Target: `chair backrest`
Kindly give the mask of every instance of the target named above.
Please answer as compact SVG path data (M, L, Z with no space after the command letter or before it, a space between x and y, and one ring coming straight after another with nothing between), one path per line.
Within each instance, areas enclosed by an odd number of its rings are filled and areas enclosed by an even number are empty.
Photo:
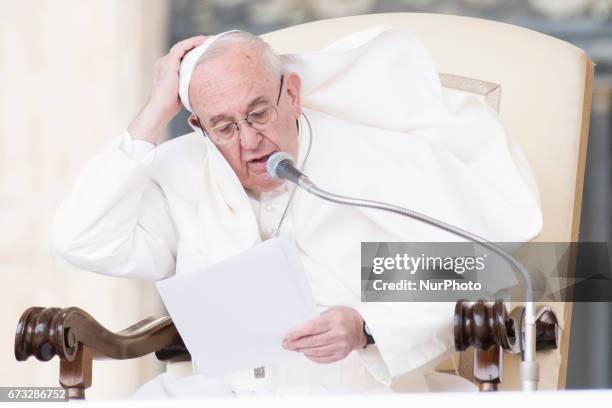
M447 15L418 13L392 13L355 16L312 22L269 33L263 36L278 53L298 52L316 50L345 35L375 25L403 27L415 33L425 44L431 54L445 87L481 94L498 111L500 119L508 132L517 140L533 170L539 188L544 220L543 230L536 240L542 242L569 242L578 240L582 191L586 152L593 72L593 64L583 50L563 41L528 29L502 23L479 19ZM564 325L560 349L537 356L541 366L541 389L565 388L571 309L571 303L553 305ZM518 388L518 362L516 358L505 359L503 388Z

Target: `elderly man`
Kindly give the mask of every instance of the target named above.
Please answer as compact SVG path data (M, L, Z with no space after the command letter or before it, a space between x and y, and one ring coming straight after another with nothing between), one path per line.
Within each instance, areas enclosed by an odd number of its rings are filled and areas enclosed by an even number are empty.
M265 162L272 153L284 150L297 159L297 165L325 188L335 192L391 202L437 217L494 241L524 241L535 237L542 226L537 191L525 160L492 113L476 99L467 98L444 102L436 70L420 41L404 30L375 28L344 38L317 53L277 56L261 38L242 32L232 32L210 38L199 36L178 43L156 63L154 83L150 99L122 136L115 139L85 167L55 216L52 238L53 254L82 269L114 276L157 280L178 273L188 273L227 258L280 233L290 233L297 243L304 268L321 315L289 331L282 346L301 354L304 358L227 375L221 381L230 392L353 391L433 389L432 366L449 355L452 345L452 305L445 303L361 303L360 298L360 242L365 241L455 241L456 237L417 222L366 209L343 207L320 201L268 176ZM163 130L182 105L192 112L188 120L195 132L164 143ZM171 382L167 376L158 381L172 395Z

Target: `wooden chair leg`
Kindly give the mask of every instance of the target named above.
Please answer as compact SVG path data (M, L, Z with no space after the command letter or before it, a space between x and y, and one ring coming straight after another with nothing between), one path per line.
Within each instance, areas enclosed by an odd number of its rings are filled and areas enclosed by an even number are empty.
M503 352L500 346L494 346L485 351L479 350L475 350L474 355L474 379L479 388L479 391L497 391L498 387L502 380L503 362Z
M60 361L60 385L67 390L69 399L85 399L85 390L91 386L92 382L92 367L93 355L92 351L89 347L79 344L79 348L74 360L71 362L63 360Z

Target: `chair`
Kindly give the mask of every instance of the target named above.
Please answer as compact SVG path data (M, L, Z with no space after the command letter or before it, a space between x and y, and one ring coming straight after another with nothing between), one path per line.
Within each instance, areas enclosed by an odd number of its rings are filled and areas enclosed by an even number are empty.
M561 40L530 30L507 24L472 18L446 15L411 13L392 13L355 16L320 21L299 25L267 34L263 36L279 53L315 50L344 35L374 25L398 26L408 28L423 40L430 52L438 69L446 93L467 92L476 94L497 111L507 131L517 139L534 172L540 192L544 218L544 227L536 242L578 242L582 192L594 67L587 55L580 49ZM110 333L81 309L29 308L22 316L18 324L15 348L17 359L23 360L32 355L45 362L57 354L60 358L60 381L73 398L83 398L85 389L91 384L91 358L133 359L154 351L164 361L187 361L190 357L169 317L146 319L119 333ZM564 388L567 368L569 335L572 306L570 302L549 305L556 314L563 329L559 348L538 354L541 371L540 389ZM518 389L518 358L511 356L504 366L503 389ZM469 377L471 360L462 352L462 374ZM439 370L448 370L448 365L441 365Z

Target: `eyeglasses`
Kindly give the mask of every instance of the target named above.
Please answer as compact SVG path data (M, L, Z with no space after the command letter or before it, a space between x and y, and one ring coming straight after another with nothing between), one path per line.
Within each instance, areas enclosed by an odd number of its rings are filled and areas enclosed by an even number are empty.
M284 78L281 74L279 92L276 103L275 105L269 104L259 107L248 113L245 118L237 122L227 121L214 126L208 134L217 144L226 144L232 142L239 133L239 126L244 120L253 128L257 130L264 130L270 126L278 117L278 110L277 110L282 92Z

